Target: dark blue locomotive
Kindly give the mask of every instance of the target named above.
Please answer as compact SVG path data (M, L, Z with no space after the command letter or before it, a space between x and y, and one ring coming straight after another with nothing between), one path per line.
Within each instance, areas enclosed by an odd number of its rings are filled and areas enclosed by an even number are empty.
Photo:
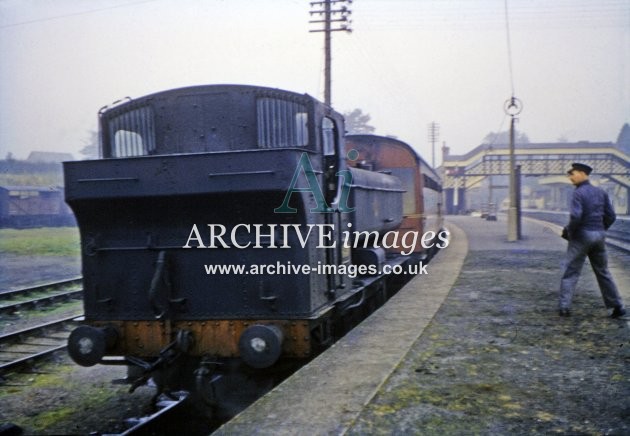
M396 255L382 246L403 221L403 186L397 177L348 164L344 140L344 121L340 114L309 96L268 88L234 85L217 85L183 88L158 93L100 110L101 160L64 163L66 200L75 214L81 232L85 320L69 337L69 353L79 365L123 364L138 368L138 384L152 375L163 390L220 385L219 375L263 370L288 360L313 356L390 296L384 268L409 263L411 256Z

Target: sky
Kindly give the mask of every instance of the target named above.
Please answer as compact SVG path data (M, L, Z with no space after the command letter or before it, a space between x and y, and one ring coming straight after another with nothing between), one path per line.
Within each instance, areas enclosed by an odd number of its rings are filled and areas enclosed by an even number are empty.
M439 144L446 143L452 154L462 154L479 145L488 133L509 129L509 117L504 114L504 102L514 95L524 103L516 128L535 142L578 141L615 141L623 124L630 122L630 0L355 0L352 4L352 32L333 32L332 107L342 113L358 108L370 115L377 134L392 135L412 145L429 163L433 159L427 126L433 122L439 123ZM230 83L268 86L309 94L323 101L324 42L316 24L309 24L311 7L309 0L0 0L0 160L10 154L22 160L32 151L68 152L77 159L97 127L97 110L117 100L190 85Z

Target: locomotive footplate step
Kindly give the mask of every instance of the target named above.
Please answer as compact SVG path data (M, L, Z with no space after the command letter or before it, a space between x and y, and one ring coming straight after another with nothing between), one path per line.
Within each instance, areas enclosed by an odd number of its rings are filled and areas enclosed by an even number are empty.
M523 222L522 240L507 243L507 221L501 214L495 222L467 216L448 217L447 226L453 235L450 244L428 264L428 274L416 277L384 306L333 346L216 432L222 434L529 434L533 433L630 434L630 410L627 399L630 394L630 333L627 319L609 319L591 268L585 264L575 295L570 317L558 317L557 300L566 244L551 227L529 220ZM609 266L627 307L630 303L630 254L610 249Z

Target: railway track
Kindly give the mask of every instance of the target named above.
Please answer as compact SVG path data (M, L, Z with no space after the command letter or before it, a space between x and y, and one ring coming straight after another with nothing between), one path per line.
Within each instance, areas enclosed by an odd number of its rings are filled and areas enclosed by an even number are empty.
M81 314L73 314L73 315L50 321L42 322L36 325L29 325L28 319L18 323L25 327L10 332L5 328L0 337L0 378L6 374L32 365L65 349L70 328L76 325ZM19 313L22 315L25 310L33 310L49 306L54 303L67 301L78 298L82 295L81 277L62 281L49 283L27 288L2 292L0 294L0 316Z
M183 391L174 394L174 399L162 394L156 403L157 411L148 416L136 418L127 419L126 424L130 427L120 435L126 436L136 435L147 435L177 433L179 428L173 428L173 420L174 416L182 412L185 403L188 397L188 392ZM182 430L180 425L179 431Z
M11 314L23 309L34 308L49 305L56 302L79 298L82 294L82 289L76 289L80 286L82 279L80 277L62 281L49 283L32 287L2 292L0 294L0 315L5 314Z
M607 231L606 240L607 244L612 246L626 253L630 253L630 219L625 217L623 218L618 218L617 222ZM545 211L533 210L524 210L522 213L524 217L532 218L549 223L556 226L560 232L562 228L568 221L568 213L566 212Z
M4 381L8 374L30 368L36 364L66 350L69 333L82 321L82 313L0 334L0 382ZM81 277L57 282L47 283L29 288L0 292L0 315L12 314L25 309L35 309L58 302L76 298L82 296L82 289L76 289L81 283ZM126 430L121 434L128 435L162 434L164 429L170 427L174 417L181 413L188 396L188 392L182 392L170 397L162 395L155 404L155 412L150 415L127 419L125 423Z
M612 229L610 229L606 239L608 244L620 249L626 252L630 253L630 233Z
M0 335L0 376L24 367L29 366L66 348L67 338L70 332L70 327L75 326L81 318L73 315L65 318L24 329Z

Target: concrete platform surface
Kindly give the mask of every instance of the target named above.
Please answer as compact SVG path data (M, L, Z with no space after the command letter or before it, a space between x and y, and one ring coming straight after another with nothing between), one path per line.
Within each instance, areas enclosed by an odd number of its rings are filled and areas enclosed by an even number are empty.
M218 435L239 434L267 434L271 435L294 434L340 434L348 429L420 335L441 305L456 279L468 249L466 236L458 227L448 228L452 233L452 240L448 247L440 252L427 266L427 275L417 276L381 308L326 351L257 402L214 433Z
M453 233L452 243L429 264L428 275L417 277L386 305L327 351L219 430L216 434L458 434L630 434L630 335L627 320L613 320L607 316L594 276L588 265L584 267L569 318L559 317L556 309L558 287L567 243L560 238L556 227L524 219L522 241L507 243L505 219L491 222L475 217L449 217L447 222ZM626 302L630 304L630 254L609 250L610 268Z

